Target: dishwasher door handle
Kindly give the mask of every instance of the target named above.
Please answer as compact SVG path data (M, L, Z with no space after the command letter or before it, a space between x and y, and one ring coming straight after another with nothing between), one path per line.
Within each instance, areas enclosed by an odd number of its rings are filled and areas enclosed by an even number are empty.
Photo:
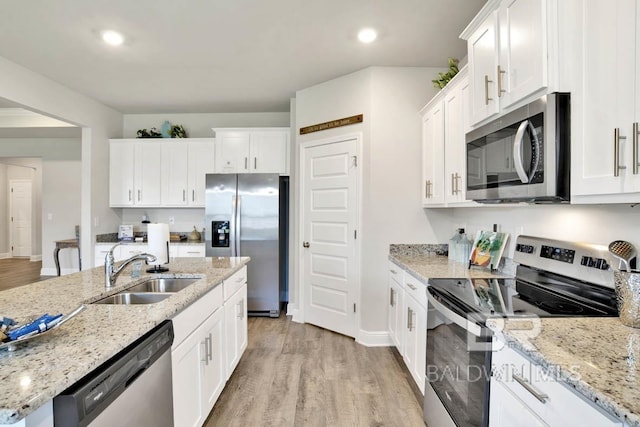
M145 370L150 366L150 362L148 358L138 363L136 367L133 371L128 377L125 383L125 389L129 387Z

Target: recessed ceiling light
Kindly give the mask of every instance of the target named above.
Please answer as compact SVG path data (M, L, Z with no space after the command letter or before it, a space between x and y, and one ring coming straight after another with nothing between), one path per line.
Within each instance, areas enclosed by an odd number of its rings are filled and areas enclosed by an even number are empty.
M358 39L363 43L370 43L374 41L377 37L377 32L373 29L369 28L365 28L361 30L360 30L358 34Z
M107 30L102 32L102 37L103 41L110 45L114 46L118 46L122 44L124 41L124 37L119 33L111 30Z

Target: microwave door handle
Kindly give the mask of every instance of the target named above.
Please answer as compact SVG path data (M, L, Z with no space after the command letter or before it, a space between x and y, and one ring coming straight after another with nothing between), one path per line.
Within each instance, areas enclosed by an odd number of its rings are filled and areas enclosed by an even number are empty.
M533 164L529 176L529 181L531 181L535 175L538 169L540 158L540 142L535 128L530 120L527 120L530 133L532 137L532 154Z
M523 162L523 155L522 144L524 137L525 132L530 122L527 119L520 124L516 133L513 148L513 153L514 165L516 169L517 174L522 183L529 183L529 178L527 174L524 169Z

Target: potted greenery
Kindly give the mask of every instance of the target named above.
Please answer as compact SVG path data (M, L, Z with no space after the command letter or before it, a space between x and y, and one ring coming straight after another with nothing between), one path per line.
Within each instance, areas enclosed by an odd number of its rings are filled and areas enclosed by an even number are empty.
M438 78L433 80L434 87L441 89L445 87L448 83L459 71L458 66L458 60L453 58L448 58L448 62L449 70L444 73L438 73Z

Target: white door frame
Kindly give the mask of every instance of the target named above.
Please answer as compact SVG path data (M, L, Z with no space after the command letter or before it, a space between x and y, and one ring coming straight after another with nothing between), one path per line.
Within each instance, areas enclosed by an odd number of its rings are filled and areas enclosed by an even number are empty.
M302 266L303 253L302 240L304 236L304 204L305 190L303 186L304 176L304 155L307 148L346 141L355 139L357 157L356 180L357 178L356 193L357 209L356 222L357 235L354 261L356 274L354 286L356 296L355 331L355 341L360 341L361 332L360 327L360 315L362 311L361 302L361 280L362 228L362 209L363 161L362 132L357 132L333 136L328 138L307 141L299 144L298 160L299 172L297 179L297 183L299 190L299 198L297 207L299 220L298 229L298 234L300 241L296 242L295 261L297 265ZM301 322L305 323L305 298L307 297L303 280L303 268L299 268L297 277L298 289L298 315Z
M9 214L7 218L9 231L9 254L11 259L13 256L13 225L12 221L13 205L13 197L12 188L14 183L29 183L31 187L31 193L30 208L31 212L30 229L30 238L31 240L30 245L31 249L30 260L33 255L33 235L34 231L33 222L33 179L12 179L8 181L9 207Z

